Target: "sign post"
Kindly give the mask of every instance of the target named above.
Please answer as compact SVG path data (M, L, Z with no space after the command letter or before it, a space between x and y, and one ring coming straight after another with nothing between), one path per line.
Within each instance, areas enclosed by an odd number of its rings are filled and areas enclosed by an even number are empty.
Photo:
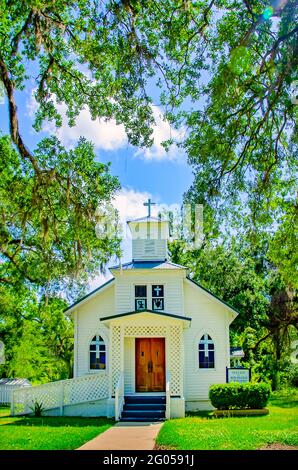
M235 382L244 383L250 382L251 378L251 368L226 368L226 382L229 383Z

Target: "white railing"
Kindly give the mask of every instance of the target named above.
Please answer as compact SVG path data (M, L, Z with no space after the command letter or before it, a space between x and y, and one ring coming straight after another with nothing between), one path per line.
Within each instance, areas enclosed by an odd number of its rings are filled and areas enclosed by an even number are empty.
M119 422L121 415L123 409L124 401L124 374L125 373L121 372L119 378L115 391L115 420Z
M108 377L107 373L102 373L84 376L77 378L53 382L37 386L20 388L14 391L12 395L11 408L11 415L18 415L31 413L35 403L40 403L44 410L59 408L60 415L63 415L64 406L77 404L100 399L108 398L109 394Z
M169 420L171 415L170 406L171 395L170 390L170 372L167 372L166 377L166 411L165 416L167 420Z

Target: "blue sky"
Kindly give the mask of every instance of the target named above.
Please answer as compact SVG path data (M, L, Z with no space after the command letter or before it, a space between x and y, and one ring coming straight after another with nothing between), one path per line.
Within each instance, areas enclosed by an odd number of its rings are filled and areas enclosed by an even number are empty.
M134 147L130 146L127 142L123 128L112 123L101 123L91 120L87 111L82 112L75 127L69 128L65 120L61 129L55 130L53 123L46 123L43 132L36 133L32 127L33 120L36 107L32 93L33 88L29 88L16 94L19 116L20 131L27 146L32 150L41 138L52 133L57 134L66 147L74 144L81 135L94 142L97 156L101 162L111 162L111 172L119 178L122 187L135 190L139 193L149 193L159 203L168 204L181 203L184 191L188 189L192 181L191 169L187 164L185 154L174 145L167 154L159 143L173 135L179 139L179 133L162 120L162 110L155 105L154 109L157 125L154 130L154 138L155 142L152 148L141 151ZM3 133L8 133L8 122L7 101L0 105L0 128ZM61 107L62 115L65 110Z
M115 204L123 219L132 218L146 215L147 211L143 206L144 201L150 196L156 203L170 205L177 204L181 205L183 198L183 193L188 189L192 182L191 170L186 161L186 157L180 149L173 145L167 154L160 143L172 136L178 139L183 130L179 132L170 128L169 124L163 121L162 110L157 106L153 107L156 124L153 134L154 143L151 149L140 150L129 145L123 128L113 122L105 123L97 121L91 121L88 111L84 110L79 116L75 127L69 128L65 119L61 128L55 129L53 123L45 123L42 132L36 133L32 127L36 105L33 95L33 84L29 86L23 91L16 94L19 116L20 131L26 145L33 150L39 140L48 134L56 134L66 147L75 145L79 137L83 136L94 142L95 150L99 160L103 162L111 162L111 173L119 178L122 189L115 200ZM8 133L8 114L7 101L0 104L0 128L3 133ZM130 241L126 240L123 244L123 261L130 259ZM99 276L96 280L91 283L93 287L106 277ZM65 112L63 105L60 109L62 116Z

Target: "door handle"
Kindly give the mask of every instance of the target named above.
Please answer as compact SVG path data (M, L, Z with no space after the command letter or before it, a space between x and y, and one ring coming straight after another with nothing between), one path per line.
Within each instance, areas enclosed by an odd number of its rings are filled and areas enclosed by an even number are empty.
M154 362L150 361L148 363L148 373L152 373L153 369L153 363Z

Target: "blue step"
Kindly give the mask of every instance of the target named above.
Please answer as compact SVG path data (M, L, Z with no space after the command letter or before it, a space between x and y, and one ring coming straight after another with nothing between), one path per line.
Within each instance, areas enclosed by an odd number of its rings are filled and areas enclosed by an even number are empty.
M127 403L124 405L124 409L127 410L140 410L138 409L147 410L156 410L161 411L165 410L166 406L165 404L153 403Z
M166 396L149 396L135 395L133 396L125 396L125 402L121 416L120 421L135 422L165 421L166 400Z
M164 396L125 396L125 402L126 404L135 403L144 403L142 404L148 403L153 404L151 403L165 404L166 402L166 397Z
M122 415L120 415L124 418L134 417L145 418L164 418L165 416L165 412L164 410L160 411L156 410L123 410Z

